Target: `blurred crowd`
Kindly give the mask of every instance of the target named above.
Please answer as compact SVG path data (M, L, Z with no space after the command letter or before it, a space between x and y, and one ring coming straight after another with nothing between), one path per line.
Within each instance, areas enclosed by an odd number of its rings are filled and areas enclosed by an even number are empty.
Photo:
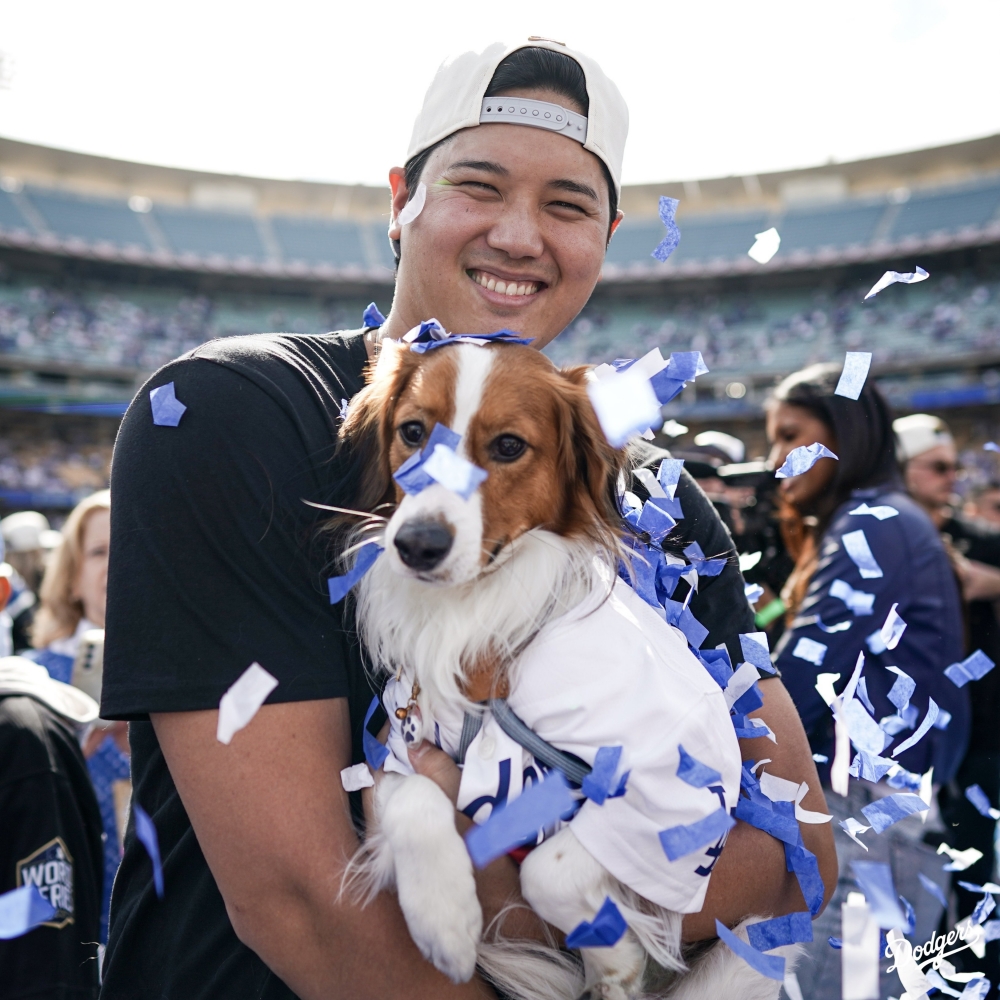
M112 448L110 444L77 445L55 439L40 440L28 438L20 441L4 436L0 441L0 490L19 492L69 494L89 492L107 487Z

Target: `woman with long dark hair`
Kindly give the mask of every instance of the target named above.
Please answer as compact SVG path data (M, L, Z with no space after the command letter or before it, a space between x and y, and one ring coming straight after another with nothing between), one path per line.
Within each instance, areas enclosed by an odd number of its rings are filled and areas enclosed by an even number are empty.
M767 410L767 432L772 445L770 460L779 469L792 449L821 442L839 458L822 458L804 474L781 480L782 531L796 565L783 590L788 627L777 647L777 664L804 723L813 750L833 758L833 715L815 686L820 673L841 675L835 689L842 692L862 651L866 657L858 699L886 734L883 757L912 734L927 714L931 697L941 711L937 722L920 741L900 755L897 761L912 774L922 774L933 765L936 785L949 781L964 755L970 714L967 695L943 675L947 666L963 658L961 606L955 578L937 532L926 514L905 494L898 469L891 410L875 384L869 380L857 400L835 394L840 365L816 365L788 376L777 388ZM888 668L895 665L916 683L908 704L895 705L887 696L900 676ZM891 651L881 639L880 631L893 606L907 626Z

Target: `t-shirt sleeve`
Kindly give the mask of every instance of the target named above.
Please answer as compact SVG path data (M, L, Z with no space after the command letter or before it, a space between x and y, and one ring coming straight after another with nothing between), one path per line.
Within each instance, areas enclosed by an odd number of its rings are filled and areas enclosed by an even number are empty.
M266 701L274 703L348 696L348 649L340 607L331 608L322 587L321 513L304 502L326 500L335 468L328 455L309 454L316 441L302 430L310 417L265 391L257 382L213 361L188 357L159 372L137 395L124 418L116 443L111 478L112 512L102 716L140 720L150 713L216 708L223 693L255 661L280 682ZM186 409L176 427L155 425L148 391L171 380Z

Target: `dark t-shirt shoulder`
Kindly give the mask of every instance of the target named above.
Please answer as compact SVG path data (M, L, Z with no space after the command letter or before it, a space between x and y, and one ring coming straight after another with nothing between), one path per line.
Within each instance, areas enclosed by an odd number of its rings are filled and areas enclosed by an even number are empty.
M155 897L149 860L129 820L123 860L114 886L102 998L289 998L292 994L235 935L147 716L152 713L216 708L224 692L255 661L279 680L268 703L348 697L352 720L360 722L371 697L348 609L330 606L324 583L331 562L321 529L327 513L308 504L343 503L353 488L343 460L334 454L341 402L362 388L367 356L362 332L315 335L267 334L213 341L158 371L133 399L116 440L111 476L112 514L102 716L131 719L133 795L156 823L166 882L163 900ZM186 410L175 428L153 424L149 392L170 382ZM361 759L359 724L355 736L355 759Z

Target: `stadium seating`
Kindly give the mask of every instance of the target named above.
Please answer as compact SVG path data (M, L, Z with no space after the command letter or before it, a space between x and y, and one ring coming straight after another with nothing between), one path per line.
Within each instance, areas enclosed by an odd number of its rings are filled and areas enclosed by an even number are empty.
M265 217L244 211L221 211L156 203L144 221L124 200L86 197L37 187L25 188L18 196L24 211L6 191L0 191L0 234L29 231L97 245L102 243L224 263L303 265L314 268L381 270L387 278L393 263L382 222L282 215ZM838 251L965 231L1000 224L1000 178L993 176L964 186L894 193L892 197L847 198L836 203L760 210L739 215L687 213L681 204L678 221L683 236L671 260L672 266L744 261L756 233L774 226L782 236L777 262L797 252ZM658 219L625 217L610 246L607 259L610 274L652 271L658 266L650 254L665 232Z
M121 247L137 246L147 250L153 249L149 239L138 219L137 213L131 211L124 201L109 199L85 198L73 194L35 188L26 188L24 194L53 233L65 239L79 239L91 244L111 243Z

